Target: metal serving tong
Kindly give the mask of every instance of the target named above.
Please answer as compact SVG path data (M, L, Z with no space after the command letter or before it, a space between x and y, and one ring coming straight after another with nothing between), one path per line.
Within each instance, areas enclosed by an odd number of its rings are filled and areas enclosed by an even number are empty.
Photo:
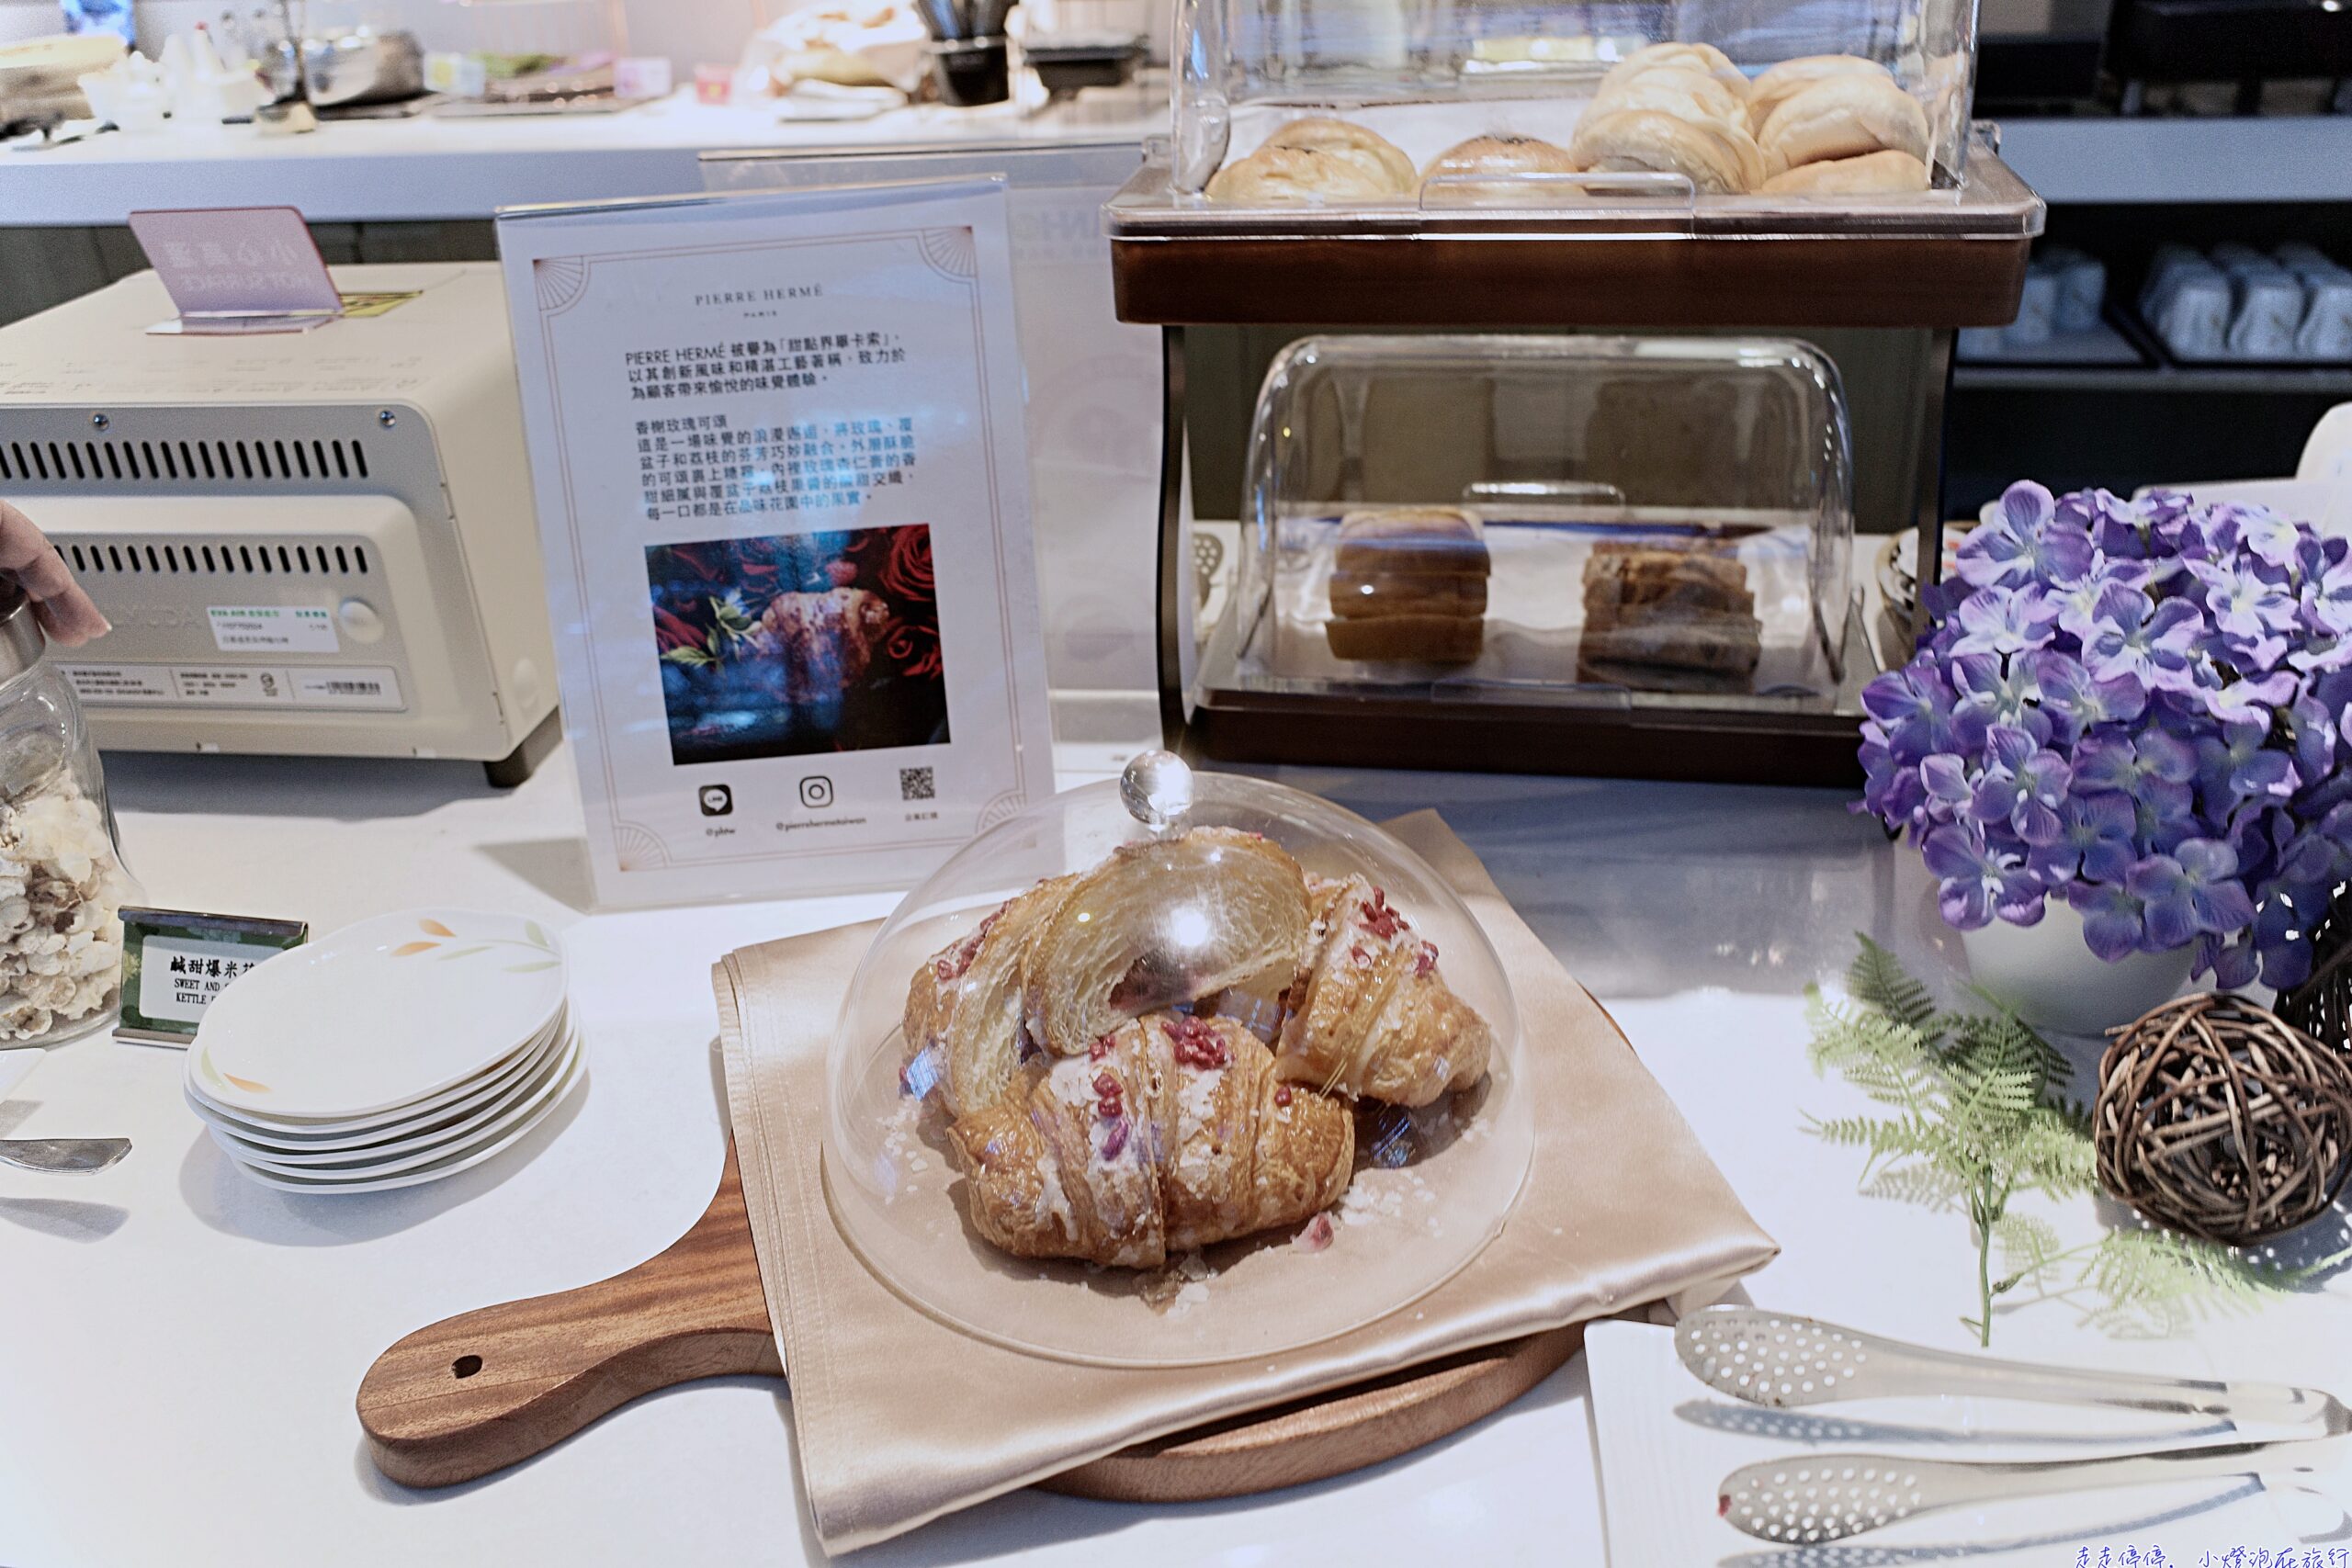
M2314 1426L2310 1437L2090 1460L2011 1462L1926 1461L1882 1454L1817 1454L1745 1466L1724 1478L1718 1508L1736 1528L1760 1539L1796 1545L1838 1540L1929 1511L2016 1497L2212 1478L2305 1476L2334 1469L2348 1445L2312 1440L2352 1434L2352 1410L2324 1391L2274 1383L2168 1378L2006 1361L1931 1349L1807 1318L1726 1306L1687 1316L1676 1328L1677 1351L1685 1367L1714 1391L1774 1409L1874 1398L1963 1395L2209 1416L2232 1422Z

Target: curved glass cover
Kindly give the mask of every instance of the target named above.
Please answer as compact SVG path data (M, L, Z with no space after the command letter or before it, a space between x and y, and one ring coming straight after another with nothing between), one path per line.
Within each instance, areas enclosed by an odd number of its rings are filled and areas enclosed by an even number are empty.
M1742 704L1829 700L1840 682L1853 525L1849 422L1835 367L1810 344L1783 339L1413 335L1304 338L1275 357L1260 395L1249 447L1239 571L1228 617L1215 632L1216 662L1241 687L1306 695L1424 690L1433 698Z
M921 1310L982 1337L1050 1356L1102 1364L1173 1365L1265 1355L1329 1338L1406 1307L1456 1273L1492 1240L1516 1200L1532 1152L1532 1121L1521 1074L1522 1045L1510 984L1478 924L1438 873L1390 834L1329 802L1270 782L1193 772L1158 752L1130 768L1127 779L1067 791L984 832L909 896L878 933L846 996L831 1051L824 1168L828 1197L844 1237L878 1276ZM1054 1053L1066 1005L1111 1010L1083 1029L1114 1031L1143 1012L1149 1040L1203 1037L1210 1021L1240 1054L1258 1051L1234 1027L1276 1043L1307 983L1304 967L1240 975L1266 927L1266 889L1302 872L1319 887L1363 877L1374 928L1403 932L1482 1024L1492 1048L1476 1082L1410 1110L1300 1082L1261 1085L1266 1118L1317 1114L1352 1126L1353 1161L1337 1164L1345 1190L1321 1210L1294 1208L1269 1228L1193 1248L1176 1245L1174 1196L1169 1196L1169 1248L1132 1266L1073 1258L1019 1256L984 1232L973 1211L976 1163L962 1136L991 1114L1049 1134L1051 1084L1122 1060ZM910 1010L915 991L985 984L989 962L970 957L1008 899L1110 863L1151 867L1143 892L1089 901L1100 879L1079 881L1053 918L1023 929L1025 955L1040 974L1118 975L1117 983L1020 997L1018 1058L990 1108L969 1078L949 1079L948 1052L979 1045ZM1158 1160L1168 1181L1193 1089L1162 1100L1159 1123L1138 1105L1102 1107L1083 1176L1044 1161L1034 1216L1042 1231L1117 1199L1104 1186ZM1171 1085L1201 1082L1161 1060Z

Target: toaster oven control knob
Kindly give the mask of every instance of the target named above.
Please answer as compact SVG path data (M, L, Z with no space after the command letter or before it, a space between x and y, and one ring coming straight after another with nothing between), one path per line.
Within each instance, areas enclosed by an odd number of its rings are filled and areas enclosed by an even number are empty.
M384 624L379 612L365 601L355 597L343 601L337 609L337 618L345 633L355 641L362 643L375 643L384 636Z

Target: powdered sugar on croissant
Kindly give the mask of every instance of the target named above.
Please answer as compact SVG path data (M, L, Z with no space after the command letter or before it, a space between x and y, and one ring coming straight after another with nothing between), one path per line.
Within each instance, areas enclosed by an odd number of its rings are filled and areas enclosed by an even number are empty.
M1338 1201L1353 1164L1353 1122L1346 1108L1318 1093L1278 1081L1268 1047L1232 1021L1157 1013L1123 1025L1081 1056L1062 1058L1034 1077L1028 1094L957 1122L952 1131L966 1167L973 1225L988 1241L1019 1257L1082 1258L1114 1266L1155 1268L1176 1253L1303 1221Z
M1477 1012L1453 992L1438 971L1438 953L1366 878L1315 883L1316 916L1309 941L1309 958L1290 997L1293 1009L1279 1040L1276 1070L1282 1077L1344 1095L1414 1108L1476 1084L1486 1071L1493 1044L1491 1031Z

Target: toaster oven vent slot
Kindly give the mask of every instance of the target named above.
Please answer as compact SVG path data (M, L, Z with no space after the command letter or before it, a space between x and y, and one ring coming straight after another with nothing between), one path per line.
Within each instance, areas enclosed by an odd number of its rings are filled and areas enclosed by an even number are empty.
M308 576L368 575L370 570L364 547L312 542L292 545L212 543L91 543L61 540L61 549L76 573L96 576L121 575Z
M289 484L367 479L370 468L360 439L271 439L20 441L0 442L0 481L86 482L129 482L175 484L263 481Z

